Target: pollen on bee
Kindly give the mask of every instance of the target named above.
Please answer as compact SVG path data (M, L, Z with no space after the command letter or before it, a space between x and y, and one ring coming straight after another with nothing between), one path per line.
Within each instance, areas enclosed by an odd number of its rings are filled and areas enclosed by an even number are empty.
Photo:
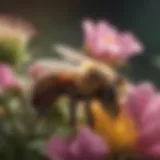
M93 63L89 62L82 64L82 69L83 67L82 71L83 69L84 73L89 71L89 70L93 68L94 64L93 66Z

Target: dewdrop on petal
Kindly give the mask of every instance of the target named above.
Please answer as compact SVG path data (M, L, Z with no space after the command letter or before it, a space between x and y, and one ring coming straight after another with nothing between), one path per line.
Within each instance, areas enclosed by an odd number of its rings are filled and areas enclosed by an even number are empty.
M22 20L23 19L15 18L9 15L3 16L4 15L0 16L0 61L3 62L7 63L14 66L24 61L22 60L26 58L27 49L29 41L35 36L36 32L36 31L32 25L26 21Z

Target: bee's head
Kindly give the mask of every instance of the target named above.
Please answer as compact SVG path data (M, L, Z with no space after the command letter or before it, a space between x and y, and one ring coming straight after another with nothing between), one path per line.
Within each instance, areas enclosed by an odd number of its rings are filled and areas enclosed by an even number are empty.
M98 95L101 100L101 101L103 104L104 108L109 109L114 115L118 115L120 110L121 103L120 103L122 98L123 98L122 92L124 83L124 81L123 77L118 77L118 79L116 79L113 83L107 84L102 88L100 90L99 95Z

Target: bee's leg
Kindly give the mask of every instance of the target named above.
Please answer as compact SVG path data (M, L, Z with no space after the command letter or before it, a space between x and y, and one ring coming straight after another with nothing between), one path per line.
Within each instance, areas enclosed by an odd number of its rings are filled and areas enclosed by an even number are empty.
M117 94L114 86L109 86L111 87L106 86L108 87L104 88L98 96L98 100L99 99L101 103L103 108L108 112L109 111L115 118L119 113L119 107L120 109L119 104L117 101Z
M92 128L94 127L94 119L91 108L91 99L88 99L86 100L85 111L87 118L88 125Z
M109 112L112 116L113 117L117 117L119 115L120 111L119 105L115 102L116 103L105 102L105 100L101 100L100 98L100 101L104 110L104 111Z
M116 102L113 104L108 104L110 105L109 110L113 118L116 118L120 113L120 107L118 103Z
M73 99L70 99L69 110L69 125L73 128L75 129L76 127L76 114L77 104L77 100L75 98L71 98Z

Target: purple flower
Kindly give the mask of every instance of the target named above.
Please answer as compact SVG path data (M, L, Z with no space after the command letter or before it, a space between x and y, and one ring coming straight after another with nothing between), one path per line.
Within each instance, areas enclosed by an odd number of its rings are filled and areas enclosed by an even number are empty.
M47 151L48 157L52 160L90 160L88 159L97 160L105 160L108 152L106 146L101 138L93 134L88 128L85 127L81 129L79 133L75 138L76 139L72 140L66 137L53 137L49 142L47 146Z
M101 60L112 61L120 61L135 55L140 54L141 51L142 53L143 47L142 45L138 40L131 32L127 32L121 33L112 25L108 22L104 21L99 21L97 24L89 20L85 20L83 23L84 37L84 44L85 48L92 56Z

